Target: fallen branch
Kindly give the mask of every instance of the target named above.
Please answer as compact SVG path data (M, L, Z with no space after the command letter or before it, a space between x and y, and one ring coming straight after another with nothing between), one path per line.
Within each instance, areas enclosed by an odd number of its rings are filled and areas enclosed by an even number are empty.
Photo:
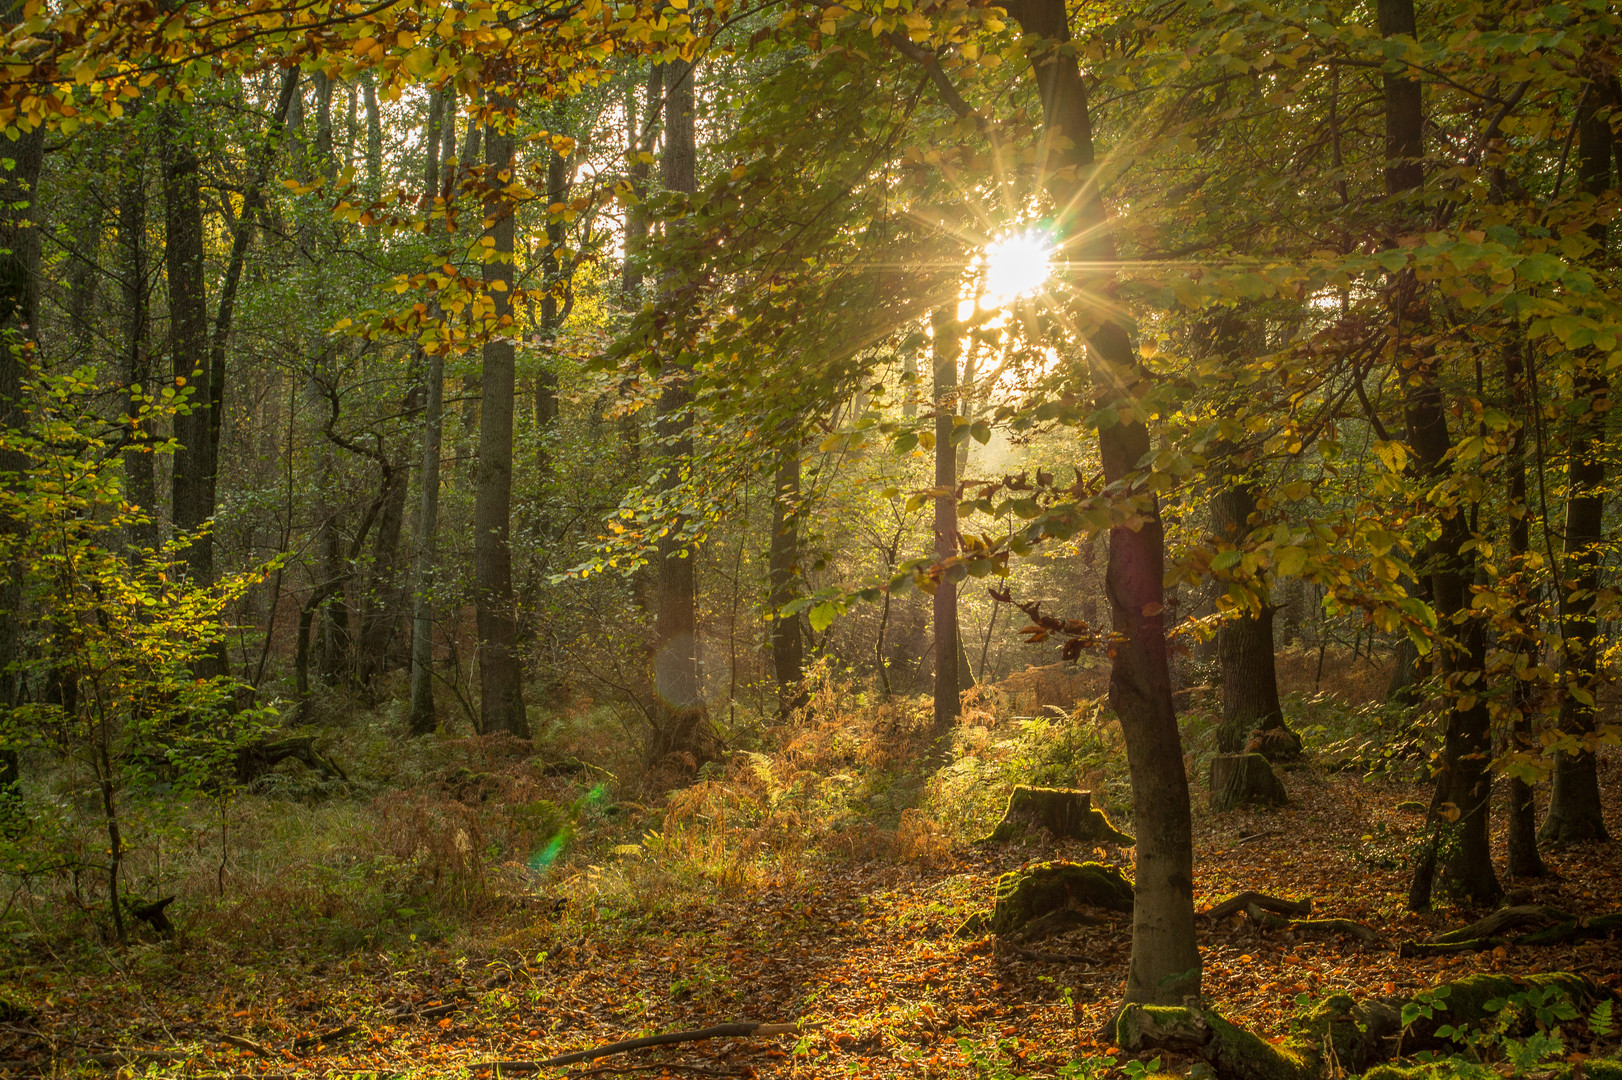
M1272 913L1253 903L1247 906L1246 911L1249 918L1256 926L1271 929L1290 929L1311 932L1342 933L1349 934L1369 943L1375 943L1381 940L1381 935L1371 928L1352 920L1340 918L1310 919L1291 919Z
M294 1040L292 1044L294 1049L305 1049L319 1045L323 1043L351 1036L360 1032L357 1025L345 1025L327 1032L315 1035L301 1037Z
M662 1072L666 1071L690 1073L698 1075L716 1077L737 1077L748 1076L747 1072L736 1070L721 1070L711 1069L700 1066L677 1063L658 1063L639 1065L600 1066L588 1069L571 1071L563 1074L570 1077L609 1074L622 1074L652 1071Z
M1609 936L1622 931L1622 912L1614 912L1585 919L1572 919L1518 936L1460 936L1492 922L1493 916L1430 941L1404 941L1398 949L1401 957L1419 957L1457 954L1490 950L1502 946L1547 946ZM1555 909L1519 909L1551 912Z
M1311 913L1311 898L1295 901L1247 890L1202 913L1204 917L1217 920L1245 910L1252 905L1277 914L1289 916L1305 916Z
M1572 915L1550 907L1530 905L1498 909L1480 920L1461 928L1438 936L1431 941L1438 944L1467 942L1478 939L1504 936L1505 931L1535 924L1540 925L1569 921Z
M727 1037L766 1037L800 1032L804 1028L800 1023L776 1024L741 1022L625 1040L582 1051L573 1052L537 1061L505 1061L476 1063L466 1067L470 1069L499 1069L509 1072L535 1072L544 1067L561 1066L640 1049Z
M244 1037L228 1034L224 1034L219 1037L223 1043L252 1053L261 1058L269 1058L273 1056L270 1050L258 1043Z

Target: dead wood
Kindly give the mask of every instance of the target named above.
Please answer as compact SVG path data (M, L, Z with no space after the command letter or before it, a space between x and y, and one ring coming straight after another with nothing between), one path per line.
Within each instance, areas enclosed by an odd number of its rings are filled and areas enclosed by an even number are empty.
M131 914L136 918L146 922L159 934L171 934L174 928L164 911L177 897L170 896L147 904L131 907Z
M1289 916L1305 916L1311 913L1311 898L1294 901L1247 890L1221 903L1201 914L1205 917L1217 920L1245 910L1252 905L1277 914Z
M467 1067L472 1071L497 1068L509 1072L534 1072L544 1067L561 1066L640 1049L727 1037L765 1037L797 1033L811 1026L798 1023L778 1024L741 1022L625 1040L587 1050L574 1052L536 1061L481 1062Z
M260 777L285 760L297 760L326 778L348 782L348 776L338 765L315 748L313 736L297 736L274 741L259 741L243 747L237 752L236 767L238 783L247 784Z
M1431 940L1435 943L1459 943L1485 938L1502 936L1505 931L1529 925L1542 925L1567 921L1573 916L1554 908L1537 905L1527 905L1500 909L1469 925L1437 936Z
M327 1032L295 1039L291 1045L296 1049L304 1049L322 1044L322 1043L348 1037L358 1033L360 1029L355 1025L344 1025Z
M1381 935L1371 928L1348 919L1336 918L1294 920L1268 911L1253 902L1246 907L1247 916L1256 926L1272 929L1290 929L1309 932L1342 933L1349 934L1369 943L1381 941Z
M1544 946L1568 943L1593 938L1603 938L1622 931L1622 912L1615 912L1584 919L1572 919L1528 933L1515 936L1498 935L1494 936L1464 937L1459 936L1491 922L1493 916L1430 941L1404 941L1399 948L1399 955L1405 957L1439 956L1484 951L1503 946ZM1541 908L1533 909L1552 913L1555 909Z
M273 1056L270 1050L258 1043L244 1037L230 1034L224 1034L220 1036L221 1042L252 1053L261 1058L269 1058Z

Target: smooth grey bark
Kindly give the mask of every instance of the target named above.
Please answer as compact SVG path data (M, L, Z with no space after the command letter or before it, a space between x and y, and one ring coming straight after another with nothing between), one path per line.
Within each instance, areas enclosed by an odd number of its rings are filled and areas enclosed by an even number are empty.
M480 732L507 732L519 738L529 738L512 579L510 538L515 370L511 292L516 236L515 206L499 190L516 179L510 103L498 97L486 135L485 214L492 243L483 266L483 278L494 304L495 329L484 345L480 393L481 401L474 517L475 598L480 682Z
M368 68L361 74L361 87L364 105L366 140L365 164L366 168L366 191L370 198L380 198L383 184L382 131L379 105L373 72ZM431 139L427 144L427 157L432 158L437 157L437 143Z
M1164 534L1157 500L1151 493L1136 492L1145 514L1139 528L1112 528L1106 584L1117 643L1111 669L1110 704L1121 723L1127 749L1136 824L1136 886L1131 953L1125 996L1127 1001L1176 1004L1199 994L1201 965L1194 928L1192 830L1188 788L1172 691L1164 616ZM1087 90L1070 37L1064 0L1016 0L1008 9L1032 41L1030 74L1042 103L1046 134L1050 201L1058 212L1056 229L1068 257L1082 265L1113 265L1116 255L1108 214L1097 182ZM1085 338L1095 393L1101 404L1133 397L1132 387L1147 378L1128 330L1105 309L1087 313ZM1152 449L1146 425L1136 420L1099 431L1099 446L1105 481L1123 493L1133 487L1137 463Z
M1222 691L1222 721L1216 732L1218 750L1229 755L1244 750L1252 731L1286 728L1278 692L1273 628L1275 609L1266 597L1259 611L1224 620L1218 630L1217 639ZM1212 526L1218 537L1234 543L1240 543L1249 533L1249 519L1256 509L1256 489L1249 481L1239 479L1211 497Z

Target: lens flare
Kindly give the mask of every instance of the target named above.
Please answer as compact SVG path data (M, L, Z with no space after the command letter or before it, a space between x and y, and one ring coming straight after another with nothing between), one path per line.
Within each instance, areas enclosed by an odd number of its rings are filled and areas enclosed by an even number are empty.
M989 245L985 251L985 290L989 297L1003 303L1036 293L1050 277L1055 249L1051 236L1041 229L1031 229L1003 237Z

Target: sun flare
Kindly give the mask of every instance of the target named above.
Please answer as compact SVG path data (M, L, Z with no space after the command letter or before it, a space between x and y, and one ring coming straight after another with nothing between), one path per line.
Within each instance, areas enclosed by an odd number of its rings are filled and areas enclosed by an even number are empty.
M1041 289L1050 276L1055 248L1051 236L1038 228L1010 234L988 245L984 253L985 272L984 279L987 298L1004 303L1030 295Z

